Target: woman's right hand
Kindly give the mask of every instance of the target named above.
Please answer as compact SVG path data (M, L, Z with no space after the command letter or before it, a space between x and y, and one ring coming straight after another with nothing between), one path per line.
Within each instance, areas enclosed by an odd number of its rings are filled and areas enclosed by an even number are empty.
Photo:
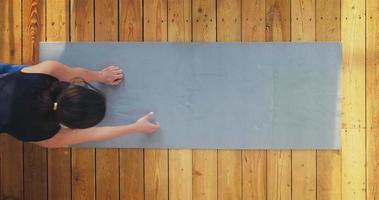
M155 113L151 112L137 120L134 124L135 127L137 132L146 133L151 134L155 132L159 129L159 123L156 123L156 124L149 121L149 120L153 115Z

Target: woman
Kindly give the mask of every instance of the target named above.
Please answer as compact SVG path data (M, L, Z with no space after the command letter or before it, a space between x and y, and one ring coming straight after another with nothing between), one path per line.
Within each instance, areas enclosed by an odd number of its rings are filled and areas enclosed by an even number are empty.
M44 147L51 148L64 147L70 145L93 141L102 141L135 132L144 133L153 133L159 128L159 124L152 123L148 120L152 117L153 113L149 113L132 124L119 126L97 127L93 127L101 121L104 117L106 108L105 99L102 93L88 83L95 81L110 85L118 85L123 79L123 72L118 66L110 66L100 71L92 71L82 68L72 68L56 61L46 61L39 64L28 67L24 66L8 65L0 64L0 133L5 132L22 141L27 142L32 142Z

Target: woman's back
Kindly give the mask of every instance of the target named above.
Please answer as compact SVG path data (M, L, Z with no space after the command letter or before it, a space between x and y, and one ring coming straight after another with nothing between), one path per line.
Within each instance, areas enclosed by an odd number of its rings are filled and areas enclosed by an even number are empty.
M0 132L4 132L8 133L19 140L26 141L38 141L50 138L59 131L60 127L58 123L51 120L47 120L43 113L38 112L39 108L37 107L35 102L41 97L43 92L49 90L54 83L58 82L58 80L50 75L39 73L25 73L21 71L17 71L0 78L0 100L1 104L0 109Z

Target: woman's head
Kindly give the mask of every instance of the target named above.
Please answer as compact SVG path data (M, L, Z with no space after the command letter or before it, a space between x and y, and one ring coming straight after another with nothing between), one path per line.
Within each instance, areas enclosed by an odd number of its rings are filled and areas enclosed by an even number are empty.
M54 85L51 88L47 95L43 95L43 100L46 104L46 106L42 106L42 109L48 118L53 118L61 124L70 128L88 128L96 125L104 118L106 109L106 101L104 95L98 90L82 79L75 79L72 83L62 82L58 82Z

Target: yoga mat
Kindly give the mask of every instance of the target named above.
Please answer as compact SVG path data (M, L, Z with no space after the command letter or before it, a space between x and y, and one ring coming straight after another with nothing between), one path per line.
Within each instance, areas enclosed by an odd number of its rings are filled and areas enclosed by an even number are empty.
M341 47L339 43L320 42L314 43L162 43L155 42L131 43L69 43L49 42L40 44L40 61L51 59L59 61L71 66L80 66L95 70L99 70L106 66L114 64L124 68L126 79L120 86L112 87L96 84L107 96L107 110L106 117L98 126L129 124L150 111L155 111L155 120L160 122L161 128L155 135L132 134L107 141L74 145L78 147L90 147L161 148L231 149L338 149L340 145L340 103Z

